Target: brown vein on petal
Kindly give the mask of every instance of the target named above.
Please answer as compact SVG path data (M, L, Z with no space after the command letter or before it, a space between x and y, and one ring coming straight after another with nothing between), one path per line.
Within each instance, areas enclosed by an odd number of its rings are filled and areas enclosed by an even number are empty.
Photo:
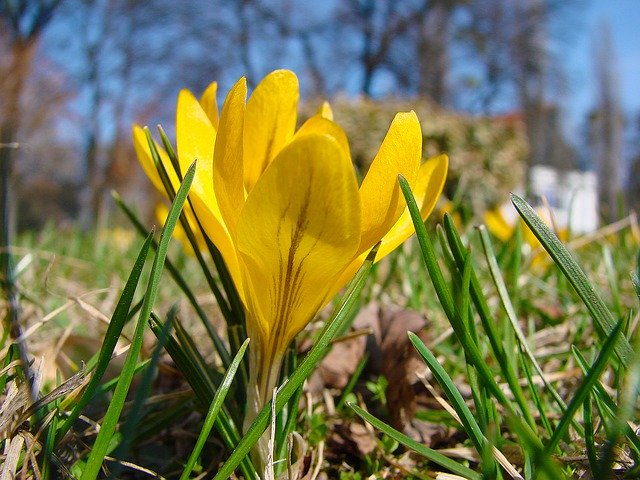
M297 220L291 231L291 242L287 256L286 269L284 269L284 259L280 256L280 275L278 280L277 303L275 311L275 323L270 340L271 348L278 349L283 346L282 342L287 340L284 335L291 320L292 314L300 305L300 292L305 278L303 266L306 259L317 243L318 239L305 254L296 263L296 256L299 252L299 248L305 233L308 229L309 221L308 211L310 207L310 192L308 191L301 206ZM309 185L313 185L313 170L311 167L308 180Z

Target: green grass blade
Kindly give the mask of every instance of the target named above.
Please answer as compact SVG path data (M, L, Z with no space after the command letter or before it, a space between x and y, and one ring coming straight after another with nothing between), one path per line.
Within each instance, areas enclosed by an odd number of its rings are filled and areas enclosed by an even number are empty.
M485 448L487 441L473 415L461 394L449 376L433 354L414 333L408 332L409 339L428 367L444 391L452 406L458 415L463 426L478 452L480 452Z
M349 285L339 304L314 345L291 376L279 389L276 399L275 410L278 414L289 400L313 371L325 354L332 338L341 329L343 322L349 320L358 301L359 295L365 285L365 281L375 258L377 247L373 248L365 262ZM272 404L270 400L257 416L243 438L214 478L214 480L225 480L229 478L241 461L247 457L252 447L257 441L268 426L271 416Z
M298 388L289 401L277 417L276 429L276 443L279 447L276 458L285 458L288 448L287 438L296 428L298 413L298 409L303 391L303 388ZM288 348L287 358L286 377L297 368L298 362L298 350L295 338ZM285 466L283 461L282 467L276 464L276 470Z
M55 412L51 412L51 423L46 428L44 432L45 438L42 455L42 480L48 480L51 478L52 474L51 464L55 447L56 433L59 419L58 412L60 405L60 399L56 399L53 406ZM59 386L61 382L60 373L57 374L56 384Z
M604 478L608 478L613 477L612 467L615 460L615 448L620 438L629 428L629 422L635 421L637 413L637 403L640 393L640 351L636 350L628 369L626 372L626 376L620 390L619 403L613 420L612 431L605 444L599 469ZM634 346L638 346L637 340ZM634 439L637 440L637 434Z
M146 401L151 390L151 384L156 373L161 354L170 332L171 325L176 312L176 308L172 308L168 315L168 319L160 335L138 386L135 393L132 406L120 431L122 439L113 455L116 459L122 459L129 450L138 428L140 420L143 415L143 408ZM117 478L122 468L122 463L116 463L109 475L111 479Z
M155 301L169 243L195 174L196 163L194 162L188 170L173 202L161 235L151 271L148 285L143 304L128 353L117 385L94 444L81 477L81 480L94 480L100 471L104 458L107 453L111 439L116 429L117 423L133 378L133 374L141 346L145 327L151 312L152 306Z
M570 253L548 226L538 217L533 209L522 199L513 193L511 199L517 211L574 288L589 311L594 321L594 327L601 337L611 338L610 334L615 328L615 321L613 316L591 284L588 278L573 258ZM627 365L633 352L627 338L619 335L618 342L615 346L615 350L623 364Z
M469 333L462 322L457 308L454 302L436 258L434 249L428 236L418 208L408 183L403 177L399 175L399 181L416 231L416 235L420 245L422 257L435 289L439 300L458 338L464 349L467 360L475 366L484 384L501 404L511 413L513 417L519 420L521 415L516 412L512 402L508 399L495 380L493 374L485 361L478 347L470 337ZM525 428L532 429L527 424Z
M482 476L480 474L432 449L425 446L396 430L391 427L353 403L348 402L347 405L354 410L356 414L376 428L391 438L404 445L420 455L461 477L473 480L481 480Z
M533 429L535 422L530 411L517 377L514 361L515 356L506 352L499 333L496 322L487 303L477 276L474 270L470 266L470 293L475 305L488 338L494 355L525 419ZM447 214L444 219L444 229L452 252L459 269L463 272L469 252L462 243L451 217Z
M548 407L546 403L543 403L542 398L540 394L539 387L535 385L530 367L525 354L521 349L519 355L522 369L525 375L531 397L539 413L540 418L540 422L549 436L551 435L553 430L547 414ZM567 408L563 401L560 407L562 413ZM579 426L575 422L574 427ZM546 379L542 381L546 383Z
M179 161L171 143L168 138L164 130L161 125L158 125L157 128L159 132L163 146L165 150L175 172L180 182L182 181L182 174L180 168Z
M624 325L624 321L619 321L604 343L600 352L590 370L577 390L563 415L560 420L551 438L545 448L545 454L550 455L554 452L567 430L575 414L587 397L598 380L600 375L609 364L616 345L618 345L618 338Z
M174 336L169 336L165 348L193 391L199 405L204 409L208 409L215 398L215 387L210 381L207 374L201 370L199 365L194 362L193 358L184 351L179 342ZM214 426L218 432L224 444L231 450L235 449L240 439L240 435L236 426L226 414L223 408L216 417L214 422ZM248 460L244 460L239 466L246 478L257 478ZM153 313L149 323L153 332L159 336L161 329L161 323Z
M583 403L584 436L586 455L590 465L592 472L594 478L600 478L599 471L598 457L595 442L595 429L593 421L593 413L591 396L589 394Z
M366 352L360 360L343 391L342 392L339 400L336 406L336 411L341 411L346 402L348 397L356 386L357 382L361 375L368 361L370 353Z
M490 237L487 230L483 225L478 228L486 260L488 264L490 273L499 296L501 303L522 350L526 355L541 379L559 407L564 411L566 405L554 387L547 379L542 369L534 355L522 330L519 323L517 314L510 299L505 282L500 271L496 258Z
M57 436L58 442L66 434L95 394L110 361L121 332L127 320L133 299L148 253L154 233L149 233L140 251L111 318L98 356L96 365L90 381L70 413L58 431Z
M598 381L594 386L594 398L598 401L598 405L602 405L601 410L603 410L602 416L607 416L610 418L615 418L617 414L618 408L615 402L606 390L602 383ZM629 445L634 451L636 456L640 456L640 438L630 425L626 425L624 429L624 433ZM572 352L579 366L585 375L589 372L589 365L581 352L574 348Z
M191 473L210 433L221 407L234 379L249 342L248 338L242 345L228 369L219 388L214 397L206 416L200 433L195 446L180 477L180 480L187 480Z
M143 129L151 155L155 167L168 198L173 202L176 195L175 191L169 176L169 172L165 168L160 155L157 144L156 144L148 127L144 127ZM179 165L177 163L171 166L177 169L177 175L180 175Z
M224 343L217 333L208 317L198 302L194 294L183 277L178 268L167 258L165 262L165 267L176 284L185 295L187 299L194 309L204 326L215 347L226 369L231 361L231 357ZM117 193L112 193L115 203L124 213L137 231L142 235L147 235L147 231L145 227L136 215L123 201ZM155 251L157 248L157 242L153 239L151 246ZM218 297L214 291L214 296Z
M399 181L413 221L422 256L441 304L448 318L454 318L456 315L456 307L451 293L447 287L445 280L435 255L434 249L428 236L410 187L406 180L400 175Z
M182 347L180 343L175 336L170 335L166 343L165 348L181 373L187 381L201 405L205 408L210 404L215 394L214 386L206 374L200 369L200 365L194 363L193 359ZM156 316L152 313L149 323L151 328L154 333L159 339L162 329L162 324Z
M210 368L206 362L191 336L184 327L178 318L174 323L176 337L182 351L189 359L191 363L200 371L203 378L207 383L209 392L213 395L217 387L222 381L222 374L219 372ZM205 405L208 407L213 397L210 397Z

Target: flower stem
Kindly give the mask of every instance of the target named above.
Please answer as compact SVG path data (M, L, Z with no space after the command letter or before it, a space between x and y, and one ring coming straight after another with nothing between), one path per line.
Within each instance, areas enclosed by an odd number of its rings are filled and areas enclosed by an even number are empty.
M283 354L277 351L264 352L257 343L250 350L249 358L250 370L247 397L247 408L243 425L243 432L247 431L258 414L272 398L274 390L277 387L283 358ZM251 455L256 471L263 472L266 466L269 455L269 433L268 429L263 434L253 448Z

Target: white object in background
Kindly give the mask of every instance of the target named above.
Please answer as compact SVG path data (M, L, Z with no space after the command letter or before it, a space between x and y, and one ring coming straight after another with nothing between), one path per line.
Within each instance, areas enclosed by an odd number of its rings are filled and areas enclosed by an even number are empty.
M597 229L598 225L597 196L597 178L594 172L588 171L584 172L576 170L560 172L551 166L538 166L531 167L530 176L530 189L533 199L534 207L544 207L542 199L545 198L553 213L556 224L559 229L570 227L570 231L576 234L581 234L591 232Z
M594 231L598 228L597 193L597 178L595 172L588 171L584 172L578 171L571 171L566 174L565 181L566 186L565 190L567 209L569 213L569 224L571 232L580 233L585 233Z
M553 208L558 207L559 176L557 170L552 167L541 165L531 167L529 178L530 178L530 191L537 206L542 205L542 198L545 198L549 205Z

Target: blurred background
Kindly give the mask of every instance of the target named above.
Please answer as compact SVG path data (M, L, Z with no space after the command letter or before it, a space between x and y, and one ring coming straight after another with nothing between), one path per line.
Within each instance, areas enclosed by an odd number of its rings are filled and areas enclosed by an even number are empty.
M529 191L534 202L544 196L561 217L577 207L575 228L586 231L640 205L640 99L636 93L640 76L639 42L640 4L637 0L329 0L148 0L0 0L0 173L4 190L10 184L16 230L40 228L47 224L91 228L119 222L109 194L114 189L140 210L153 210L155 196L136 161L130 134L132 122L173 129L177 91L186 87L199 95L209 82L218 80L221 103L228 88L243 74L252 86L274 68L290 68L299 75L301 90L301 118L311 115L326 98L333 104L336 120L347 130L357 168L366 169L396 111L415 109L423 125L425 155L448 152L452 162L446 197L466 206L471 217L504 203L510 190Z

